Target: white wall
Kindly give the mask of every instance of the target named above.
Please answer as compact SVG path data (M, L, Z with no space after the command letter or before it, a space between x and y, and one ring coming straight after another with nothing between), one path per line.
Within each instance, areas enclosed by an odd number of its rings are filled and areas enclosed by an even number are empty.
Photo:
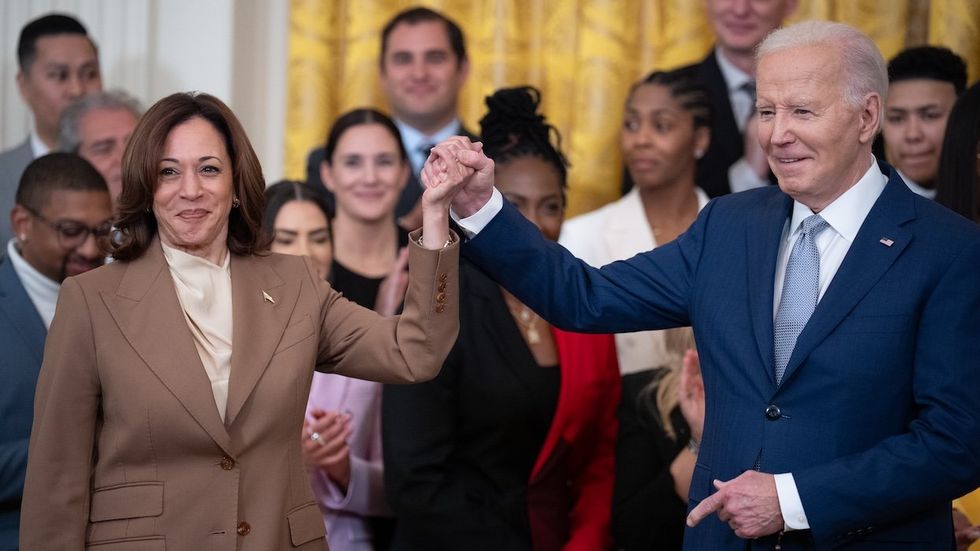
M285 111L286 59L289 1L277 0L0 0L0 150L20 144L32 125L30 114L19 95L15 83L17 69L16 48L21 27L29 20L52 11L68 13L80 18L98 45L105 88L123 88L147 105L173 92L192 90L208 92L226 101L242 121L270 181L280 178L283 171L283 144Z

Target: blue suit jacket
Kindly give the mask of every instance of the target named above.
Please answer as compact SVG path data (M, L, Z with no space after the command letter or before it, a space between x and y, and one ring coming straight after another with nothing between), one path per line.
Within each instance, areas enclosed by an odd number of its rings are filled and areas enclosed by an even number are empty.
M18 549L19 511L26 469L29 438L32 424L35 387L42 360L46 329L34 305L28 296L8 257L0 260L0 550Z
M627 332L692 324L697 338L707 396L705 431L690 490L691 507L713 492L712 479L728 480L753 467L767 473L793 473L812 530L786 536L783 549L818 547L952 549L950 500L980 485L980 408L975 395L980 386L980 229L967 220L910 192L892 168L882 165L890 180L865 220L844 261L799 338L780 387L773 377L773 285L780 238L793 202L775 186L719 198L708 204L688 231L672 243L596 270L545 239L509 205L464 248L465 255L556 326L569 330ZM744 542L713 515L685 534L685 549L772 549L772 537Z

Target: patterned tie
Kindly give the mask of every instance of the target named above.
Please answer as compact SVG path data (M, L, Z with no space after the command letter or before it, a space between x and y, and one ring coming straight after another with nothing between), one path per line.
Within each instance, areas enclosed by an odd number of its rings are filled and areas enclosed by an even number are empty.
M830 225L819 215L812 215L803 220L801 233L792 250L787 264L781 296L774 323L775 379L779 386L799 335L815 309L819 292L820 255L815 243L816 236Z

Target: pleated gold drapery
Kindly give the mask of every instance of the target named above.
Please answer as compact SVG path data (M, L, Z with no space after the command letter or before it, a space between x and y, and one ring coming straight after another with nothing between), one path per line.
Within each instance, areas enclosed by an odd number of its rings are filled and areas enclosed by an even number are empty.
M670 68L699 60L708 52L714 40L700 1L688 0L444 0L421 2L452 17L465 31L472 73L461 95L460 113L464 123L475 131L485 108L483 98L498 87L531 84L543 90L542 110L562 133L564 147L573 166L570 172L569 215L586 212L618 197L621 170L618 141L622 104L630 85L654 68ZM386 107L378 82L379 33L385 22L397 12L418 3L401 0L291 0L286 131L286 177L303 179L307 152L324 141L330 122L343 111L360 106ZM926 43L947 45L969 61L971 81L980 74L980 2L972 0L802 0L791 22L806 19L829 19L853 24L871 36L888 59L906 46Z

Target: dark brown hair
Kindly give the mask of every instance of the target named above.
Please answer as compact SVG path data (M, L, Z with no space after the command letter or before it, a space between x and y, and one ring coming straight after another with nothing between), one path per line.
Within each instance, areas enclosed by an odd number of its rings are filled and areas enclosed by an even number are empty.
M188 92L173 94L158 101L140 119L127 145L122 162L122 191L119 197L117 228L112 255L115 259L124 261L138 259L149 246L157 232L157 222L152 212L153 200L158 181L159 165L165 142L172 129L197 116L207 121L223 136L232 167L233 197L239 200L239 206L232 209L229 218L227 245L231 253L241 255L260 253L267 249L268 243L261 230L265 201L264 191L265 185L260 164L239 120L222 101L208 94Z
M457 66L467 60L467 56L463 32L453 20L442 14L429 8L419 6L407 9L397 14L387 22L382 31L381 36L380 63L383 70L384 64L384 57L387 51L390 35L399 24L414 25L426 22L439 22L444 24L450 46L457 58Z

